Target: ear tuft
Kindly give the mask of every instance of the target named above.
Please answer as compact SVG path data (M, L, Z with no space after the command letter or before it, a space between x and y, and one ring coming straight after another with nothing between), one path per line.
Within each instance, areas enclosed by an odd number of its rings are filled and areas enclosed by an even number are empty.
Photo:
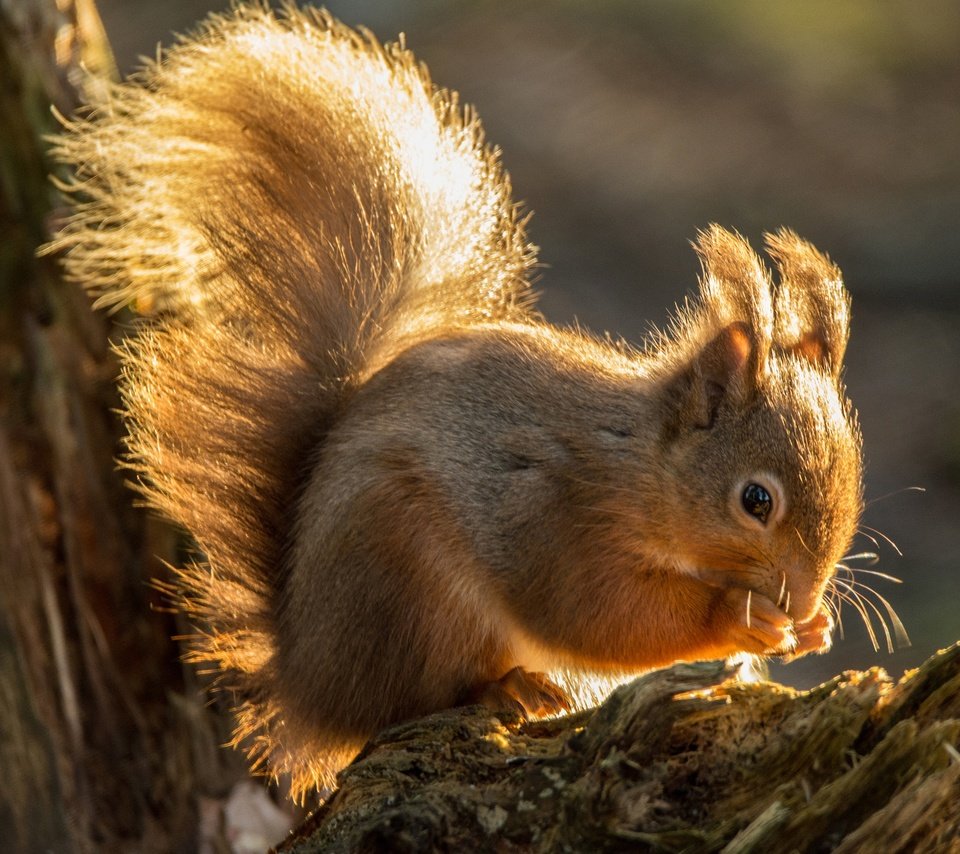
M773 309L770 277L763 264L744 238L714 224L699 233L695 246L703 266L699 305L694 315L701 326L701 339L704 343L723 339L725 347L732 348L731 353L741 353L746 361L738 368L745 383L755 386L765 370L772 337Z
M843 284L840 271L827 256L789 229L782 229L774 234L765 235L767 250L779 270L779 280L774 301L774 344L781 350L793 353L809 361L835 378L839 377L849 334L850 298Z
M670 389L679 402L677 427L684 426L705 429L712 427L722 405L741 407L749 403L756 393L768 368L768 357L772 343L774 310L771 278L761 260L742 236L713 224L699 233L694 245L702 264L699 299L682 310L673 325L670 338L661 338L671 379Z

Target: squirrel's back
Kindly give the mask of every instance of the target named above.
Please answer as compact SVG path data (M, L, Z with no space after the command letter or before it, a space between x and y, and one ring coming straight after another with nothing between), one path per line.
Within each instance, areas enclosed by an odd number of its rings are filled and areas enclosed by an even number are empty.
M371 35L350 30L320 11L286 8L278 14L258 5L213 18L129 82L114 88L110 99L58 140L57 156L75 166L75 213L60 236L68 271L109 304L131 303L153 317L122 346L129 458L152 505L190 531L211 563L184 568L177 594L201 624L193 653L237 677L236 686L247 700L237 732L257 759L269 754L274 770L293 770L295 791L321 781L316 762L282 756L268 732L275 711L266 679L274 649L273 612L298 490L332 417L357 386L395 353L440 329L527 316L530 301L526 275L534 260L497 154L485 144L479 122L448 92L433 88L426 71L402 45L380 46Z

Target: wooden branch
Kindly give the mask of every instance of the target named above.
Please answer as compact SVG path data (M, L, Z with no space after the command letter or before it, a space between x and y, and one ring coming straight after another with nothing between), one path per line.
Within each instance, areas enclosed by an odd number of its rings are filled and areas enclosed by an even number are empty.
M598 710L552 721L526 723L476 708L449 711L381 732L342 775L340 788L280 850L289 854L322 851L666 851L671 852L960 851L960 644L936 655L894 686L882 670L846 673L807 693L771 683L745 684L727 680L733 672L721 664L680 665L650 674L616 691Z

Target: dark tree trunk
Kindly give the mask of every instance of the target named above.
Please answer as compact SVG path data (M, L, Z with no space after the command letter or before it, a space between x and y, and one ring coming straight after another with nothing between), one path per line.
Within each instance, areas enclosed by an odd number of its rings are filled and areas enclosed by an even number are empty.
M114 361L107 342L114 329L102 315L94 313L79 286L64 282L54 259L35 256L58 213L43 136L58 130L50 103L66 116L77 106L79 85L85 100L98 100L113 62L90 0L57 5L53 0L21 0L0 6L0 426L0 839L3 850L168 850L196 845L198 774L208 789L215 787L221 759L214 747L219 737L199 701L172 701L184 693L184 677L171 636L176 628L147 582L163 570L154 555L172 557L173 535L137 509L116 465L119 431Z

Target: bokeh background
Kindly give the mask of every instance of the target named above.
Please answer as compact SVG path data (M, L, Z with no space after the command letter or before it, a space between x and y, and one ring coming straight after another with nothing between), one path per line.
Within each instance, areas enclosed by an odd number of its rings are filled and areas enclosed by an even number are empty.
M876 651L857 613L844 608L844 634L830 654L772 668L776 679L805 687L844 669L881 665L895 676L960 637L960 87L960 4L945 1L807 0L801 4L755 0L640 2L636 0L493 2L478 0L345 1L327 4L345 23L367 26L385 41L402 32L439 84L459 90L465 102L475 105L513 177L516 196L534 211L531 234L541 249L542 308L553 321L573 321L639 341L649 323L663 323L671 306L695 289L698 264L688 244L698 228L714 221L741 231L758 246L762 232L788 224L831 255L843 270L855 304L846 379L862 423L867 463L865 524L882 532L875 543L858 537L854 551L879 551L877 570L903 578L900 586L876 577L870 583L897 608L913 643L889 653L876 615L871 615L881 648ZM217 5L189 0L100 0L100 9L121 70L127 71Z

